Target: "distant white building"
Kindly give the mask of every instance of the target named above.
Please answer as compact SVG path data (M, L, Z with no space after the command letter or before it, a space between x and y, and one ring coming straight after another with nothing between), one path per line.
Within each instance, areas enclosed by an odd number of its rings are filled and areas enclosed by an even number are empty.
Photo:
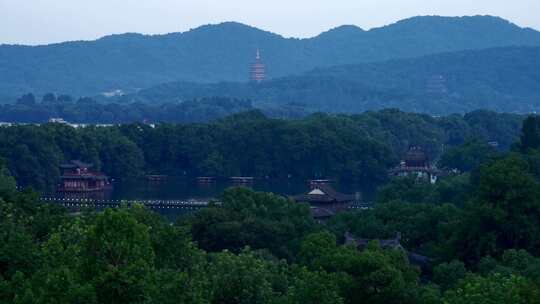
M108 98L114 97L121 96L125 95L125 92L119 89L108 92L103 92L102 95Z
M70 124L62 118L49 118L48 122L51 123L68 124Z

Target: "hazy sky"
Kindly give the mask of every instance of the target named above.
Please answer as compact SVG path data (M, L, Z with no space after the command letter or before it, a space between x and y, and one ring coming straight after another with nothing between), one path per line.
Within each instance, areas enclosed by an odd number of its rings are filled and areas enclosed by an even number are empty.
M486 14L500 16L520 25L540 29L540 0L257 0L77 0L0 0L0 43L40 44L70 40L88 40L114 33L134 32L154 34L183 31L205 24L227 21L237 21L248 24L289 37L310 37L336 26L344 24L354 24L366 29L385 25L407 17L419 15L438 15L453 16Z

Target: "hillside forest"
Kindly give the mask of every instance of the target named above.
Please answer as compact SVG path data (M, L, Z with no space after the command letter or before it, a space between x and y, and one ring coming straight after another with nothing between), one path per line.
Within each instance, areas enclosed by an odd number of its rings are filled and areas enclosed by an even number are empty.
M391 180L379 189L376 203L373 208L338 215L323 226L311 218L308 206L271 193L262 193L244 188L232 188L223 193L220 204L180 218L172 223L140 206L109 209L99 212L87 210L74 215L59 206L38 203L36 194L30 190L16 191L16 181L4 164L0 172L0 302L5 303L312 303L429 303L434 304L537 303L540 298L540 236L538 223L540 219L540 118L532 116L525 119L511 150L472 163L471 170L433 185L408 178ZM33 137L33 141L51 139L53 132L74 132L72 136L60 137L77 140L79 134L62 126L49 125L40 127L16 127L14 132L41 132L49 138ZM379 240L397 232L401 232L403 249L384 248ZM137 125L118 129L89 130L83 132L110 132L120 135L114 140L123 141L121 133L141 134ZM457 149L471 152L483 147L477 143L466 143L450 149L445 159L451 162ZM372 240L364 248L343 241L345 233ZM421 267L411 262L410 253L429 258L429 266ZM341 122L352 118L319 118L317 123ZM43 164L51 160L37 154ZM261 119L267 125L272 121Z

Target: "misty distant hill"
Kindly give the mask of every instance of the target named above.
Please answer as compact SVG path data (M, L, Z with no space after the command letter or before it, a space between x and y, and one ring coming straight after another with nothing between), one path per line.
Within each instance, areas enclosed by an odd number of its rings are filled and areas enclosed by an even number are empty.
M500 18L485 16L455 18L443 17L417 17L401 21L391 25L366 31L354 26L342 26L309 39L286 39L278 35L237 23L227 23L203 26L184 33L150 36L135 34L112 35L95 41L65 43L34 47L9 45L0 46L0 96L14 96L29 92L40 94L47 92L63 92L78 95L102 93L119 89L129 92L166 82L181 81L194 82L247 81L248 65L253 59L256 48L260 48L270 79L303 73L314 68L409 58L444 52L510 46L540 46L540 32L530 29L521 28Z
M261 84L239 83L200 84L181 82L163 84L120 99L125 102L175 102L195 98L217 96L249 98L262 108L297 109L312 111L339 112L346 113L385 108L397 108L407 111L441 114L471 111L477 109L488 109L504 112L526 113L540 110L540 47L509 47L481 50L452 52L407 59L317 69L301 75L275 79Z

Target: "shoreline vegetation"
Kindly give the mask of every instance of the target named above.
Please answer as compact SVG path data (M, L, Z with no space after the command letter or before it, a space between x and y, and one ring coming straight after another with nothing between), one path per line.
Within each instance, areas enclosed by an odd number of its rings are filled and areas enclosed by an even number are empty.
M93 41L76 41L34 46L0 44L0 304L511 304L540 304L540 114L540 32L494 16L418 16L367 31L352 25L338 27L310 38L288 38L236 22L206 25L181 33L146 35L131 33L107 36ZM45 5L16 9L6 21L18 20L24 30L35 30L35 13L50 19L49 31L65 19L74 25L81 20L72 8L48 17ZM134 19L128 4L117 17ZM92 16L94 4L84 4ZM196 9L207 16L212 10Z
M411 145L420 146L426 151L430 162L443 168L464 170L482 156L479 151L490 151L488 143L496 145L495 152L508 151L519 138L522 122L525 116L484 111L477 111L462 115L452 115L435 118L424 114L414 114L391 109L352 115L314 114L302 119L289 120L269 118L257 110L236 114L210 123L160 124L154 126L138 123L105 127L90 126L83 128L75 128L62 124L25 125L0 128L0 156L21 187L30 186L37 190L54 188L60 174L59 165L70 160L80 160L94 165L95 169L116 180L135 179L150 174L197 177L202 176L220 177L241 176L278 179L312 179L325 178L372 185L377 185L388 181L387 170L397 165ZM465 152L464 160L458 158Z
M485 147L477 142L468 142L450 149L444 161L452 162L457 155L469 157L456 161L466 165L463 174L445 178L433 185L414 178L399 178L388 181L380 188L374 208L339 214L324 224L313 221L307 204L297 203L277 195L240 188L227 189L220 198L222 203L179 218L174 224L142 207L107 209L101 212L86 210L74 216L59 206L37 203L37 194L29 190L17 191L15 179L3 161L0 168L0 301L8 303L316 303L423 303L427 304L536 303L540 295L540 158L540 117L531 116L524 120L520 133L509 151L496 153L486 158L473 158ZM409 262L411 252L428 258L429 266L420 268ZM352 235L372 241L360 248L343 242ZM398 232L400 247L386 247L382 240L392 238ZM41 127L71 132L77 131L61 126L52 125ZM61 139L76 141L76 133L67 133ZM134 125L126 128L139 135L141 126ZM139 136L140 144L148 139Z

